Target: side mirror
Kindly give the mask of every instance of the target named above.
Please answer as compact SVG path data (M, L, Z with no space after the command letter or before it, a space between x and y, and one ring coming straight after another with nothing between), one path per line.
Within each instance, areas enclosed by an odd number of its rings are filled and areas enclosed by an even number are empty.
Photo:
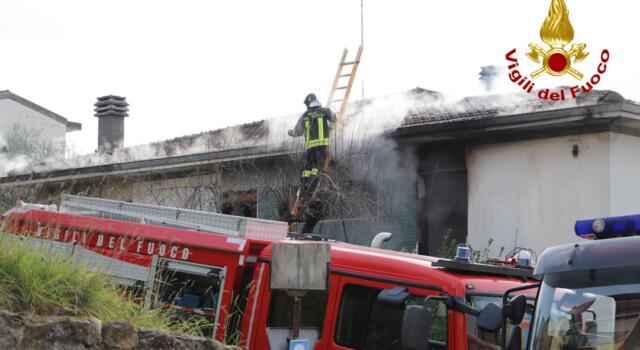
M568 313L575 314L588 310L595 301L595 297L588 297L584 295L580 294L570 293L566 293L561 299L559 308L563 311Z
M519 325L512 326L512 330L509 336L505 350L522 350L521 345L522 347L522 333L521 329Z
M431 311L428 307L416 305L410 305L405 309L402 327L401 341L403 350L429 350L429 340L432 317Z
M500 307L493 303L488 303L485 307L478 315L477 326L480 329L487 332L495 333L502 327L503 323L503 311Z
M516 325L520 324L524 316L526 311L527 301L526 297L523 295L518 295L503 307L503 316L510 319L511 324Z

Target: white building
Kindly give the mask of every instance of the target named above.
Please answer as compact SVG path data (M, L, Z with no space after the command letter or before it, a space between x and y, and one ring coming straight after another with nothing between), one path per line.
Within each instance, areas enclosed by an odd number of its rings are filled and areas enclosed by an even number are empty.
M50 144L55 146L55 148L64 151L66 142L66 133L72 131L81 130L81 124L69 121L65 118L43 107L38 105L7 90L0 91L0 134L5 137L17 124L24 129L29 130L31 135L37 135L38 139L33 141L42 144Z
M417 235L419 253L434 255L449 254L453 243L469 242L477 251L488 247L490 256L502 255L516 246L533 248L539 255L546 247L579 240L572 231L575 220L640 212L640 161L640 106L611 91L594 91L565 103L545 101L514 95L469 97L446 105L434 91L415 89L408 93L407 104L412 107L402 125L391 134L398 143L396 150L400 156L396 165L404 171L391 170L394 186L375 192L376 204L382 208L390 202L393 209L373 218L378 223L394 222L385 231L393 232L397 243L394 247L412 248ZM40 186L39 198L55 198L59 192L74 193L127 200L154 201L172 198L199 198L198 203L212 204L210 198L197 193L213 188L230 190L226 200L223 192L220 208L234 203L253 208L250 215L277 220L281 202L265 195L264 179L283 177L273 166L291 158L291 149L267 147L264 142L269 134L269 123L259 122L235 127L233 134L243 133L252 143L231 147L224 146L226 130L218 130L155 144L164 156L154 159L28 173L0 178L0 188ZM349 242L371 242L365 230L375 231L380 227L353 219L348 229L337 220L320 234L337 239L349 236ZM180 144L193 145L198 138L214 148L197 152L179 155ZM240 164L244 159L261 167L230 167L228 174L219 175L216 164ZM271 168L273 177L264 176ZM184 206L177 200L170 205ZM261 169L249 174L246 169Z
M533 100L504 101L504 96L468 98L451 108L418 112L396 132L396 137L405 143L416 145L418 150L418 237L423 252L437 254L445 238L469 243L476 249L490 248L491 255L504 254L516 246L532 248L539 254L547 247L581 240L574 234L575 220L640 213L640 105L623 99L618 93L607 91L593 91L577 100L563 104Z

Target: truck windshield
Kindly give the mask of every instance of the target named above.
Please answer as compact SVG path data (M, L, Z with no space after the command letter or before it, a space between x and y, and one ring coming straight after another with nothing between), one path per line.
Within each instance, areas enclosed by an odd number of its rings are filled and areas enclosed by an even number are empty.
M634 283L592 286L598 283L595 270L592 281L587 288L575 284L575 280L566 278L547 281L547 276L541 287L536 311L531 349L553 349L562 350L585 349L640 349L640 284Z
M477 328L477 316L466 315L466 324L469 350L487 350L500 349L500 345L502 340L502 329L496 333L485 332ZM467 295L466 300L467 304L478 310L481 310L490 303L500 306L502 305L502 296L486 295L475 295ZM534 300L530 299L521 325L523 332L523 342L526 341L532 314Z

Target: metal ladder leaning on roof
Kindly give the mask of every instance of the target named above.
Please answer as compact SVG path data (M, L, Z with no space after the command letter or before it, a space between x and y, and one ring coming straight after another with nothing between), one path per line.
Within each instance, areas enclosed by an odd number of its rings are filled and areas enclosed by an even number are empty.
M348 48L344 48L328 98L326 106L330 108L338 104L339 106L336 116L336 126L335 124L333 139L335 144L336 137L342 130L342 121L348 102L353 84L361 59L363 47L359 46L358 50L355 57L352 61L347 61ZM289 223L289 231L294 231L294 223L299 220L300 215L303 214L304 206L300 190L296 194L296 199L291 211L291 217L295 220ZM327 173L333 154L328 152L323 167L323 172ZM315 198L322 179L321 176L316 183L315 187L312 193L311 199ZM351 66L351 72L344 72L345 67ZM342 96L335 94L339 91L343 92ZM345 85L339 85L344 83L344 79L348 79ZM296 232L301 234L306 232ZM302 230L304 225L299 228Z
M233 237L263 240L281 240L287 238L287 224L284 222L235 216L216 213L152 205L97 198L71 195L62 195L60 210L74 214L98 216L104 218L139 222L158 225L162 225L192 230L222 234Z

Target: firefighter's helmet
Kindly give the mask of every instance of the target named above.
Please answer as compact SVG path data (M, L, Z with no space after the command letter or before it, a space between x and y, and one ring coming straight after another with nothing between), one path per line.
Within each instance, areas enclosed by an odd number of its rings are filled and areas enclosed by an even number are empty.
M312 102L317 101L317 98L315 94L313 93L309 93L305 98L304 103L308 108Z

